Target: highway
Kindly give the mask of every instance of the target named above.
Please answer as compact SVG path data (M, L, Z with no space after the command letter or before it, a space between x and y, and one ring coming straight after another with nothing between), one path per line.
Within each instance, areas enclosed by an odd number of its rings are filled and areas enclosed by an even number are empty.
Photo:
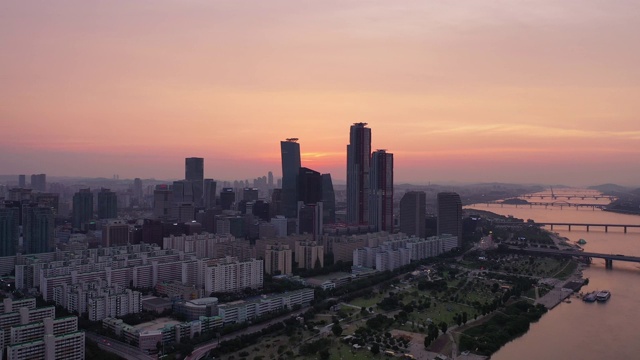
M85 336L97 343L99 348L106 351L117 355L125 359L150 360L156 360L158 357L147 355L135 347L113 339L108 337L95 334L96 333L85 332Z

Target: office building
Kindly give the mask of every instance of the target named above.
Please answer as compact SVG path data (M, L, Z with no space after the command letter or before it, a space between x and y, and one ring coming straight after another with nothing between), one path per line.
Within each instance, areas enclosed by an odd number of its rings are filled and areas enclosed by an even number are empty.
M133 195L135 199L136 199L138 204L142 204L143 200L143 186L142 181L139 177L134 179L133 188Z
M446 234L456 236L458 240L458 247L460 247L462 242L462 204L460 196L454 192L442 192L437 194L437 235L444 235Z
M23 253L30 254L50 252L54 250L54 233L55 225L53 212L51 208L38 206L36 204L32 204L23 208L24 213L23 240Z
M98 219L113 219L117 218L117 210L118 202L116 193L111 191L108 189L102 188L98 194L97 198L98 206Z
M233 207L236 199L235 198L235 194L234 189L229 187L224 187L226 188L223 188L220 194L220 205L223 211L224 210L231 210Z
M59 206L60 200L59 202L60 195L56 193L36 193L33 197L34 201L40 206L47 207L51 208L54 213L54 216L58 214Z
M31 175L31 189L38 192L46 192L46 174L33 174L35 175Z
M72 224L75 229L85 229L87 223L93 219L93 195L88 187L87 189L80 189L79 192L75 193L73 197Z
M20 175L19 176L18 183L18 187L21 188L26 188L26 175L22 174Z
M207 209L213 209L216 205L216 190L217 182L212 179L204 179L203 202L203 206Z
M335 224L335 194L332 182L331 174L321 174L322 180L322 193L323 213L323 224Z
M265 272L271 275L290 275L292 272L292 251L288 245L280 244L270 244L266 246L264 256Z
M123 246L129 244L129 239L130 231L129 226L126 222L117 220L112 220L103 226L102 231L102 245L106 247L117 246Z
M323 229L323 203L319 202L314 204L304 204L301 200L298 205L297 233L300 234L308 234L312 235L312 240L316 241L320 239Z
M323 186L322 175L318 172L305 167L300 167L298 174L298 192L297 201L306 204L314 204L322 201L323 195Z
M297 177L301 166L300 151L300 146L297 142L298 138L290 138L285 141L281 141L281 149L282 171L283 176L282 181L282 206L284 216L288 218L295 218L297 215L296 211L297 207L298 186Z
M410 236L415 236L421 238L425 238L426 234L426 226L425 222L426 212L426 195L424 191L409 191L404 194L400 201L400 217L399 221L400 225L400 232Z
M347 147L347 220L348 224L366 224L369 219L368 207L370 159L371 149L371 129L366 127L367 123L354 123L350 129L350 141Z
M243 191L243 200L247 202L252 202L258 201L259 197L259 190L256 188L244 188Z
M378 150L372 153L370 168L369 220L369 225L373 225L377 231L384 231L393 232L393 154L389 153L384 150Z
M204 166L204 158L191 157L185 159L185 180L191 184L192 197L193 201L196 206L203 206Z
M194 189L194 183L186 180L181 180L179 181L174 181L172 185L172 201L174 204L179 203L190 203L195 204Z
M162 219L170 217L170 212L171 206L173 202L172 197L172 192L167 185L156 185L153 195L154 195L153 202L153 213L154 217Z
M0 257L8 256L12 256L16 254L18 249L20 233L19 226L19 222L20 212L18 207L7 207L3 208L0 208Z

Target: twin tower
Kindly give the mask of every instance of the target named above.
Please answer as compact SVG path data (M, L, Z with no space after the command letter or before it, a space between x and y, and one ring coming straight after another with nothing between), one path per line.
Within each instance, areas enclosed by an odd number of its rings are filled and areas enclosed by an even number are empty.
M384 150L371 151L371 130L366 123L354 123L350 129L350 140L347 146L347 223L354 225L373 225L377 231L393 231L393 154L389 153ZM282 168L283 173L282 184L282 203L285 216L291 218L296 217L296 205L302 196L313 196L309 182L313 177L302 173L312 170L301 167L300 152L300 146L297 142L298 138L291 138L281 142Z

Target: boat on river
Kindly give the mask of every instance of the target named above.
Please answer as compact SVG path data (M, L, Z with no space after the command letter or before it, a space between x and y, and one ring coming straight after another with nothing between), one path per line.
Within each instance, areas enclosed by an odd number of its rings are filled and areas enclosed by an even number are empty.
M593 291L595 292L591 292L583 296L583 301L586 302L595 302L597 299L597 293L599 292Z
M598 292L596 296L596 300L599 302L603 302L607 301L610 297L611 296L611 292L607 290L603 290L603 291Z

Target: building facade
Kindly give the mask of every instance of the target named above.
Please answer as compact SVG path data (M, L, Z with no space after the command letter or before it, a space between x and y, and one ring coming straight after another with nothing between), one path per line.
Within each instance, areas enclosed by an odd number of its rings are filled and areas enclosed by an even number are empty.
M347 147L347 218L348 224L365 224L369 219L368 206L370 161L371 151L371 129L367 127L367 123L354 123L350 129L350 141Z

